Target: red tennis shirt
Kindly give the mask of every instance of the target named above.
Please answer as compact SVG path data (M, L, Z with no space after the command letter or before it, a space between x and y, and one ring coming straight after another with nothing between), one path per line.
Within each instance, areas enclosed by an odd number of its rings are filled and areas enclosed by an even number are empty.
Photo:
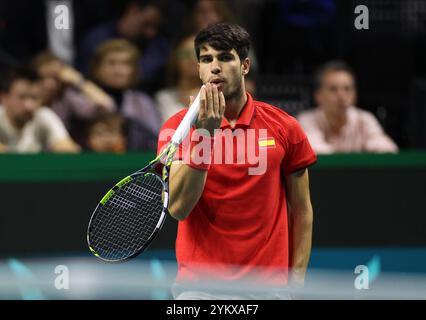
M221 129L228 133L221 136L224 142L220 144L217 137L213 152L212 161L202 195L198 202L185 220L179 222L176 243L176 255L178 266L177 281L197 280L200 276L199 270L206 270L223 280L242 280L254 271L259 272L263 281L284 286L287 282L289 265L289 235L287 217L287 200L284 182L284 176L300 169L306 168L316 162L316 157L301 127L295 119L282 110L268 104L254 100L247 93L247 101L232 131L227 119L223 119ZM161 132L177 128L187 111L184 109L170 118L163 126ZM159 152L170 140L170 133L166 139L160 135L158 146ZM222 155L215 157L219 151Z

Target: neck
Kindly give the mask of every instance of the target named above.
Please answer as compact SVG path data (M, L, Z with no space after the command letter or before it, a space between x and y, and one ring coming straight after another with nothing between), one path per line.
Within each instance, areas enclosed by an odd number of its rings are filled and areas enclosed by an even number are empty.
M228 122L233 126L237 120L247 101L247 95L245 89L243 89L236 95L226 100L225 114L224 115Z
M342 127L346 124L347 120L347 111L336 113L324 110L325 115L328 122L332 131L336 132L340 131Z

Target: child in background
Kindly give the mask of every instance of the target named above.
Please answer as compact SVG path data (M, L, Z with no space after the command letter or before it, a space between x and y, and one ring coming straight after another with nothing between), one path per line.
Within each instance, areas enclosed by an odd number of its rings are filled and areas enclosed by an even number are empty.
M91 69L91 77L113 100L113 112L119 114L125 119L128 126L128 151L154 151L157 147L157 137L160 126L160 117L155 105L151 98L145 93L135 89L135 85L138 83L140 74L138 65L139 57L139 51L133 44L126 40L122 39L118 39L105 42L98 47L92 60Z
M87 144L90 151L102 153L124 153L127 151L127 147L125 121L121 116L114 114L104 114L90 122L88 127Z

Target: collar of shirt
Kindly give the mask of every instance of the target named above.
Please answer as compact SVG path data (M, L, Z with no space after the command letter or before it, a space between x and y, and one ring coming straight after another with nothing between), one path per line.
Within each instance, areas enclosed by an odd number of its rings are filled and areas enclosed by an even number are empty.
M235 125L235 128L240 127L249 127L253 118L255 109L252 96L248 93L246 93L247 95L247 101L240 114ZM231 128L231 126L229 122L228 122L226 118L223 118L222 121L220 128L222 129L227 128Z

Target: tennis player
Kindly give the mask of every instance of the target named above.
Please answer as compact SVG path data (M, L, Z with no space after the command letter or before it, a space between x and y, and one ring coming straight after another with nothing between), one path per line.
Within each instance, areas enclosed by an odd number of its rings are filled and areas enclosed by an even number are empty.
M171 167L170 186L170 215L179 221L176 248L178 272L172 291L175 299L289 298L268 290L266 295L258 296L247 291L234 295L226 291L202 289L195 286L207 277L215 283L223 282L232 284L247 278L255 281L257 287L262 284L271 285L275 288L287 288L291 282L302 286L310 256L313 214L309 190L308 167L316 162L316 157L302 129L295 119L282 110L263 102L256 101L246 92L244 80L250 69L248 54L250 46L250 36L241 26L225 23L220 23L208 27L197 34L195 41L195 49L198 60L199 74L204 86L201 91L200 110L195 127L191 129L187 150L181 150ZM263 154L266 159L266 169L259 174L250 174L249 169L257 166L248 161L222 162L230 150L218 150L231 146L234 157L240 159L241 152L246 153L244 159L252 157L249 153L254 149L257 155ZM173 116L163 125L162 132L177 128L188 109L184 109ZM211 152L204 152L205 162L194 161L197 154L197 143L211 141ZM158 151L170 141L170 134L167 139L160 133ZM231 143L218 143L218 139L231 139ZM197 139L192 138L195 132L201 132ZM222 152L224 157L215 157L216 152ZM232 135L222 134L227 129ZM241 141L246 141L245 148L241 146ZM247 139L236 139L242 135ZM248 139L254 135L255 139Z

